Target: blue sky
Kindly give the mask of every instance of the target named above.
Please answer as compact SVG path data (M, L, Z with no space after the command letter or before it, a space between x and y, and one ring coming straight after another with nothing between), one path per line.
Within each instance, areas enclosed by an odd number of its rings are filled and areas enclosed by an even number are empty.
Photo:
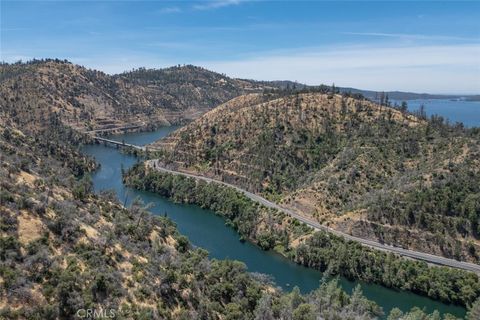
M245 1L239 0L185 1L39 1L1 0L1 60L9 62L34 58L60 58L110 73L116 73L142 66L159 68L179 64L195 64L236 77L264 80L286 79L313 84L323 83L377 90L402 90L437 93L480 93L480 2L395 1Z

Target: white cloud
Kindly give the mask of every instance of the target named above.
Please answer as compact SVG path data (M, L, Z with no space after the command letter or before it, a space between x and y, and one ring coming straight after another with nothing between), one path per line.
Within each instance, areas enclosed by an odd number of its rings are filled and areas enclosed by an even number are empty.
M197 4L192 7L196 10L208 10L220 8L229 6L233 5L237 5L241 3L241 2L246 0L214 0L212 1L205 1L205 2L201 4Z
M146 55L137 55L135 54L127 56L113 56L103 60L102 57L88 58L73 58L68 60L85 66L91 68L102 71L109 74L115 74L141 67L150 68L160 68L169 67L177 64L175 61L167 60L157 57Z
M236 77L264 80L277 80L282 79L295 80L313 85L322 83L329 84L333 82L340 86L344 86L378 90L402 90L406 91L438 93L480 93L480 44L465 44L463 45L402 46L397 47L348 46L332 48L306 48L292 51L258 54L254 57L237 60L209 61L199 61L195 64Z
M169 7L161 8L161 9L156 12L160 14L165 14L178 13L182 12L182 9L180 7L174 6L176 7Z
M434 35L414 34L392 33L370 32L342 32L342 34L350 35L365 36L372 37L395 38L399 39L418 40L438 40L443 41L441 40L447 41L451 40L468 41L476 41L480 40L480 38L472 38L452 36Z
M34 58L31 56L15 54L8 54L4 52L1 52L0 57L0 61L5 62L12 63L16 62L21 61L25 62L26 61L32 60Z
M171 57L167 58L157 54L125 51L100 55L70 56L58 56L89 67L113 74L140 67L160 68L178 64L189 63L202 66L214 71L224 73L233 77L263 80L294 80L313 85L334 83L339 86L376 90L395 90L436 93L480 94L480 43L442 45L414 45L394 46L386 44L371 46L359 45L355 46L316 47L280 50L267 52L253 52L241 58L227 58L220 60L179 59ZM2 51L1 60L13 62L19 59L28 60L32 57L52 57L51 53L34 54L30 52L18 51ZM149 45L163 48L184 49L184 44L172 42L153 42ZM199 45L190 43L187 45Z

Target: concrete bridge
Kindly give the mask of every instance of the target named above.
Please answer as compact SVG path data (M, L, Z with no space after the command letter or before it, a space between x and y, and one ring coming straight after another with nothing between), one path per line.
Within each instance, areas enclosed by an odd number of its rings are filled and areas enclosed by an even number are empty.
M134 130L144 127L141 125L132 125L128 126L118 127L113 127L109 128L97 129L84 132L90 134L95 134L99 133L101 134L118 131L125 131Z
M98 136L94 136L96 137L93 137L96 141L105 143L106 144L110 144L116 146L117 148L120 147L127 147L142 151L145 151L147 147L143 146L139 146L132 144L117 141L99 137Z

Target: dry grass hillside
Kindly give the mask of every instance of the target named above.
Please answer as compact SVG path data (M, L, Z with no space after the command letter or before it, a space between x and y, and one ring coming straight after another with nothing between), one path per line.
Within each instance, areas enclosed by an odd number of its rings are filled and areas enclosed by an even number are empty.
M324 165L328 156L315 149L326 142L338 143L338 141L328 141L329 135L339 132L348 133L353 129L368 130L368 123L382 119L395 122L404 129L417 126L421 121L410 115L405 115L395 110L386 108L372 103L366 100L361 101L350 98L344 98L339 95L331 96L325 94L311 93L291 96L270 100L261 94L252 94L236 98L212 110L196 121L182 128L169 137L155 143L152 147L168 151L167 161L172 160L180 166L191 169L204 174L221 177L227 180L236 182L255 191L274 190L280 192L288 190L300 184L299 179L312 168ZM296 174L295 181L278 181L274 174L286 175L291 172ZM356 116L351 121L347 119L348 113ZM324 164L314 160L323 160ZM282 162L278 168L278 161Z
M245 316L251 316L256 303L263 292L280 293L268 285L256 280L246 273L246 267L238 262L209 260L207 251L191 248L187 238L178 233L174 223L167 218L154 216L144 210L142 204L136 203L127 209L118 203L114 194L108 192L99 196L93 194L87 177L78 180L67 167L63 166L58 153L46 155L43 147L19 130L11 127L0 125L0 319L82 319L81 309L106 310L109 316L113 312L116 319L175 319L198 318L221 319L229 312L225 306L231 301L237 302L231 306L245 311ZM225 293L224 287L234 289L229 293ZM222 295L215 295L215 287Z
M211 260L205 250L192 247L186 237L179 234L173 222L167 218L154 216L137 201L129 208L121 207L112 191L95 196L89 176L74 176L70 163L87 170L91 163L72 148L75 142L68 134L68 128L56 127L48 131L62 132L66 135L34 136L5 124L5 119L0 117L0 319L84 319L88 310L104 318L127 319L254 319L262 312L290 318L295 314L307 310L310 318L324 317L374 319L383 313L376 304L364 298L358 289L351 298L333 282L325 283L310 295L303 296L299 292L285 293L274 287L267 276L249 274L244 263L228 260Z
M159 156L168 166L180 168L225 180L263 194L314 219L348 233L397 245L469 261L478 261L480 205L480 140L478 130L448 125L439 117L428 119L367 101L333 94L303 93L266 101L256 94L237 98L211 111L152 147L159 149Z
M80 131L101 130L112 130L119 127L129 127L140 129L189 121L198 117L217 105L244 93L263 90L260 86L252 82L233 79L195 66L174 67L165 69L153 70L140 69L113 76L59 60L42 60L25 63L5 64L0 65L0 111L24 126L32 127L49 125L49 118L56 117L63 123Z

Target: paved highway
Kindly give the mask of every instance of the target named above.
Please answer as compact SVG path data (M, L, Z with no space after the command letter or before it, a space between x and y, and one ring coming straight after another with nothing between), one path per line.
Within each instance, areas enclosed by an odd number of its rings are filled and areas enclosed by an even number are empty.
M395 253L399 255L419 260L422 260L428 263L462 269L480 274L480 265L472 263L458 261L456 260L430 254L405 249L388 245L382 244L378 242L357 237L332 229L317 222L302 216L291 210L282 207L256 194L250 192L228 183L210 178L179 171L171 170L160 166L158 160L149 160L146 162L148 166L157 170L173 174L176 174L197 179L220 184L233 188L247 196L249 198L267 207L277 209L303 222L309 226L317 230L323 230L343 237L349 240L356 241L366 246L381 250Z

